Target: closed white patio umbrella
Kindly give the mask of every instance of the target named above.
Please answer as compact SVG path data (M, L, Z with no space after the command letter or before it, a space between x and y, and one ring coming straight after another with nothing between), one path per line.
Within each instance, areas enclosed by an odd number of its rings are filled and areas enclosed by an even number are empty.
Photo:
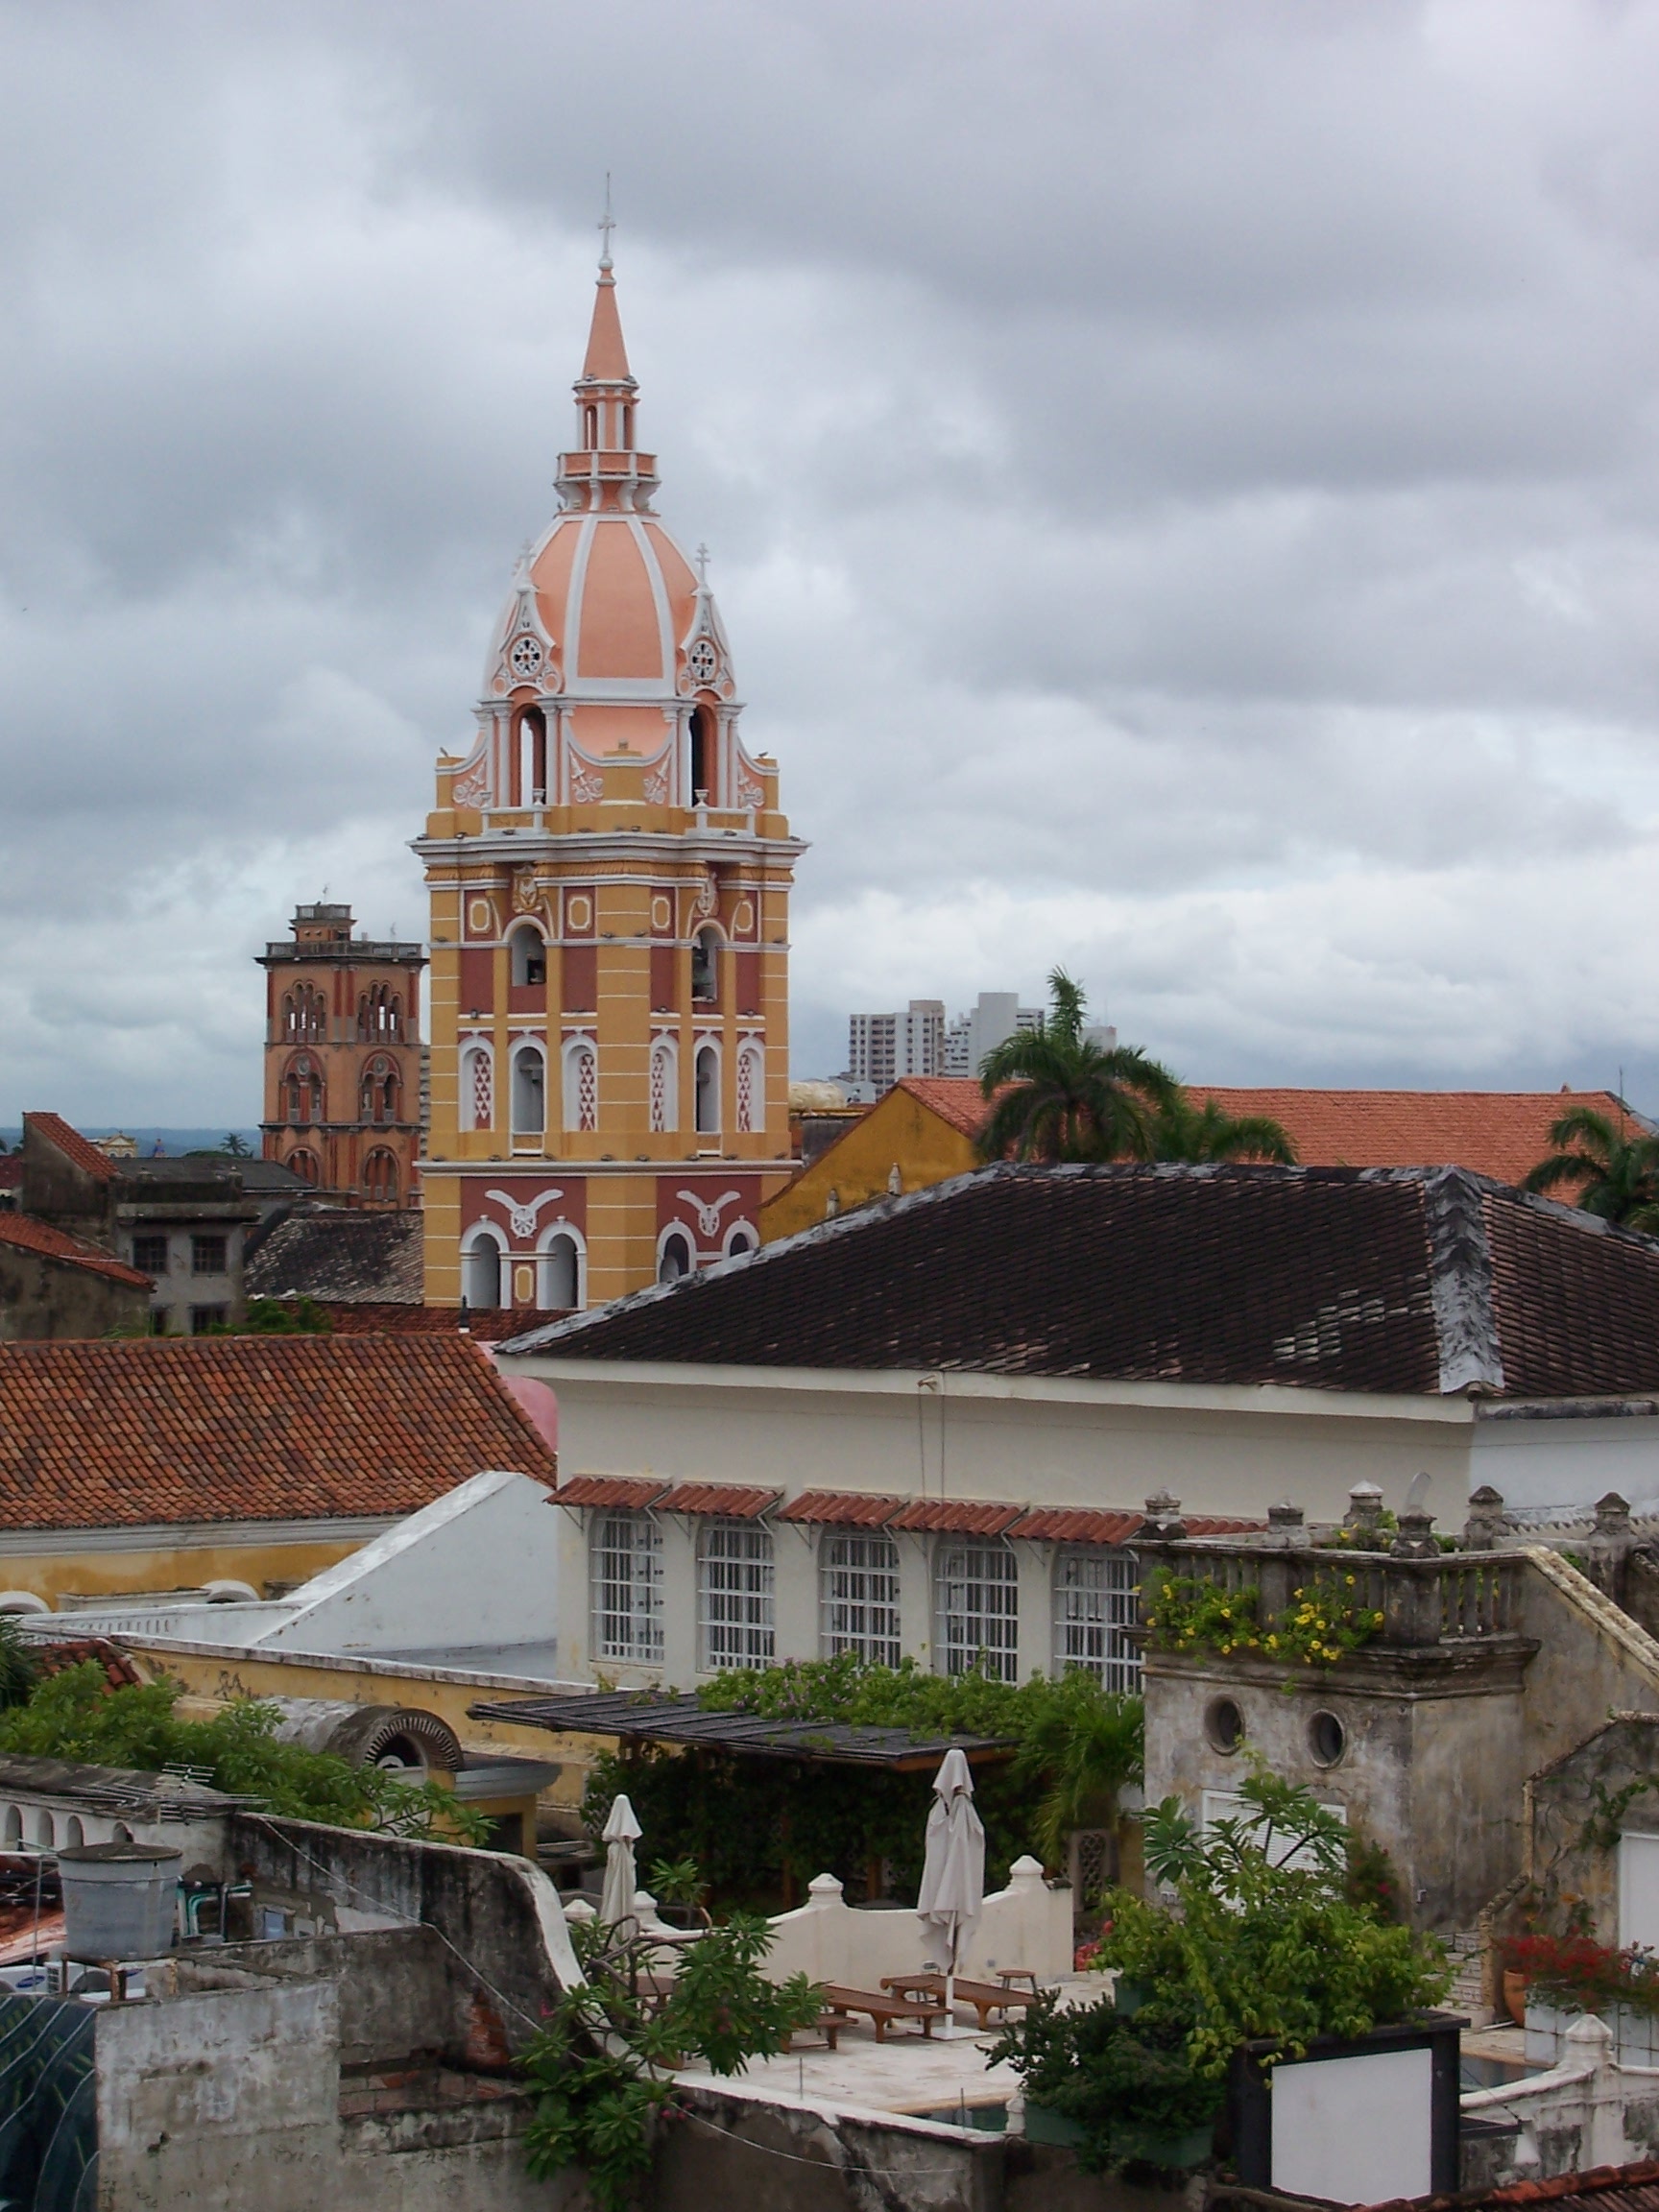
M948 1945L945 2035L955 2034L953 2009L955 1970L983 1907L984 1830L973 1804L974 1784L966 1754L959 1748L949 1749L933 1783L934 1801L927 1819L925 1864L918 1901L919 1916L939 1928Z
M627 1795L618 1793L612 1806L603 1832L607 1855L599 1915L603 1922L613 1925L637 1919L634 1902L637 1882L634 1846L643 1833Z

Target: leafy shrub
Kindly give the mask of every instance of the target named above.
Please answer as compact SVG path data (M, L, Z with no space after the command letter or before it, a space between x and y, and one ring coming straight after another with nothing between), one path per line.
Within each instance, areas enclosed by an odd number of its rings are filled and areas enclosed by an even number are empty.
M254 1798L275 1815L349 1827L372 1826L405 1835L448 1835L463 1841L482 1841L488 1823L439 1784L412 1784L377 1767L355 1768L339 1757L276 1740L281 1715L276 1706L251 1699L233 1700L203 1722L180 1719L175 1710L180 1688L173 1682L110 1687L101 1665L89 1660L37 1682L26 1702L0 1713L0 1752L75 1761L150 1771L183 1766L206 1774L216 1789Z
M1145 1818L1145 1856L1149 1871L1175 1889L1174 1909L1115 1891L1096 1963L1117 1969L1149 1994L1141 2018L1181 2026L1188 2056L1199 2076L1219 2081L1240 2043L1263 2041L1270 2060L1302 2055L1317 2035L1361 2036L1379 2023L1400 2020L1438 2001L1450 1982L1443 1950L1434 1939L1382 1921L1370 1906L1353 1903L1342 1893L1347 1872L1347 1831L1306 1791L1260 1770L1240 1785L1244 1815L1217 1820L1201 1834L1170 1797Z
M1110 1996L1090 2007L1060 2010L1051 1992L1011 2023L988 2056L987 2063L1009 2062L1020 2075L1026 2100L1072 2121L1085 2131L1077 2150L1078 2163L1086 2172L1102 2173L1144 2152L1146 2138L1178 2137L1214 2121L1222 2097L1216 2082L1197 2072L1190 2060L1181 2024L1168 2016L1124 2015Z
M785 2051L793 2031L817 2019L822 1992L802 1974L775 1985L758 1972L772 1934L762 1919L736 1915L685 1948L669 1993L659 2003L639 1992L652 1961L649 1942L620 1940L600 1922L572 1930L588 1982L562 1992L544 2031L528 2046L518 2061L538 2091L536 2113L526 2133L528 2170L539 2179L580 2167L600 2212L625 2212L651 2164L660 2127L674 2112L672 2072L697 2061L722 2076L742 2072L750 2057Z
M1502 1947L1503 1965L1525 1976L1530 1992L1555 2009L1583 2013L1616 2006L1648 2016L1659 2016L1659 1957L1640 1945L1620 1949L1599 1945L1587 1936L1533 1934L1509 1938Z
M1375 1638L1384 1623L1382 1611L1358 1604L1346 1594L1358 1587L1358 1576L1340 1572L1295 1590L1283 1613L1262 1619L1260 1592L1254 1585L1229 1591L1205 1577L1180 1575L1161 1569L1149 1580L1145 1600L1147 1620L1154 1641L1163 1648L1174 1651L1207 1648L1228 1657L1239 1649L1308 1665L1332 1665Z

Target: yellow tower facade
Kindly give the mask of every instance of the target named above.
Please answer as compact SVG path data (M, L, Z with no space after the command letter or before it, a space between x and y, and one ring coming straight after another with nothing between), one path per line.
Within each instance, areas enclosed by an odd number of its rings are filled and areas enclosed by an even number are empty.
M490 648L471 748L438 760L436 805L418 843L430 892L430 1125L423 1167L427 1302L554 1309L596 1304L756 1247L761 1204L787 1177L787 903L800 845L780 809L777 763L745 748L730 647L700 557L689 563L654 512L655 458L637 445L637 388L629 369L607 253L576 402L575 445L559 458L560 512L520 564Z

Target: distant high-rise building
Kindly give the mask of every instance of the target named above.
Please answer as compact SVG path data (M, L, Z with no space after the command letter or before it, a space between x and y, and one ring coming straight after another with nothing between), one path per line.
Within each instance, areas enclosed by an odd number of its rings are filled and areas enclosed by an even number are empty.
M848 1074L860 1094L878 1096L904 1075L935 1075L945 1072L945 1006L940 1000L913 1000L904 1012L853 1015L850 1019Z
M945 1035L944 1073L964 1076L976 1076L987 1055L1016 1032L1040 1028L1043 1019L1042 1009L1019 1005L1016 992L981 992L974 1008L954 1018Z

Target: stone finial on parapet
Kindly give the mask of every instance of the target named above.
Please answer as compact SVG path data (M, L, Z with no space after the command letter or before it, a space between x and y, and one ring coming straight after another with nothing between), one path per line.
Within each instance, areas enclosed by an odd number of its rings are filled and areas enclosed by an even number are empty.
M1628 1503L1619 1493L1610 1491L1601 1497L1594 1507L1595 1528L1597 1534L1602 1536L1626 1537L1632 1533L1631 1512Z
M1284 1548L1300 1547L1308 1541L1304 1509L1286 1499L1269 1505L1267 1516L1267 1530L1262 1542Z
M1503 1497L1491 1485L1483 1484L1471 1494L1462 1540L1464 1549L1471 1551L1484 1551L1502 1549L1508 1531Z
M1184 1541L1187 1535L1186 1524L1181 1517L1180 1501L1166 1489L1145 1500L1145 1519L1139 1534L1150 1541L1177 1542Z
M1343 1520L1343 1527L1354 1535L1359 1549L1380 1549L1380 1527L1383 1505L1383 1494L1378 1483L1362 1480L1353 1485L1349 1494L1349 1504Z
M838 1905L843 1897L843 1884L839 1879L826 1872L812 1879L808 1885L808 1909L827 1910Z

